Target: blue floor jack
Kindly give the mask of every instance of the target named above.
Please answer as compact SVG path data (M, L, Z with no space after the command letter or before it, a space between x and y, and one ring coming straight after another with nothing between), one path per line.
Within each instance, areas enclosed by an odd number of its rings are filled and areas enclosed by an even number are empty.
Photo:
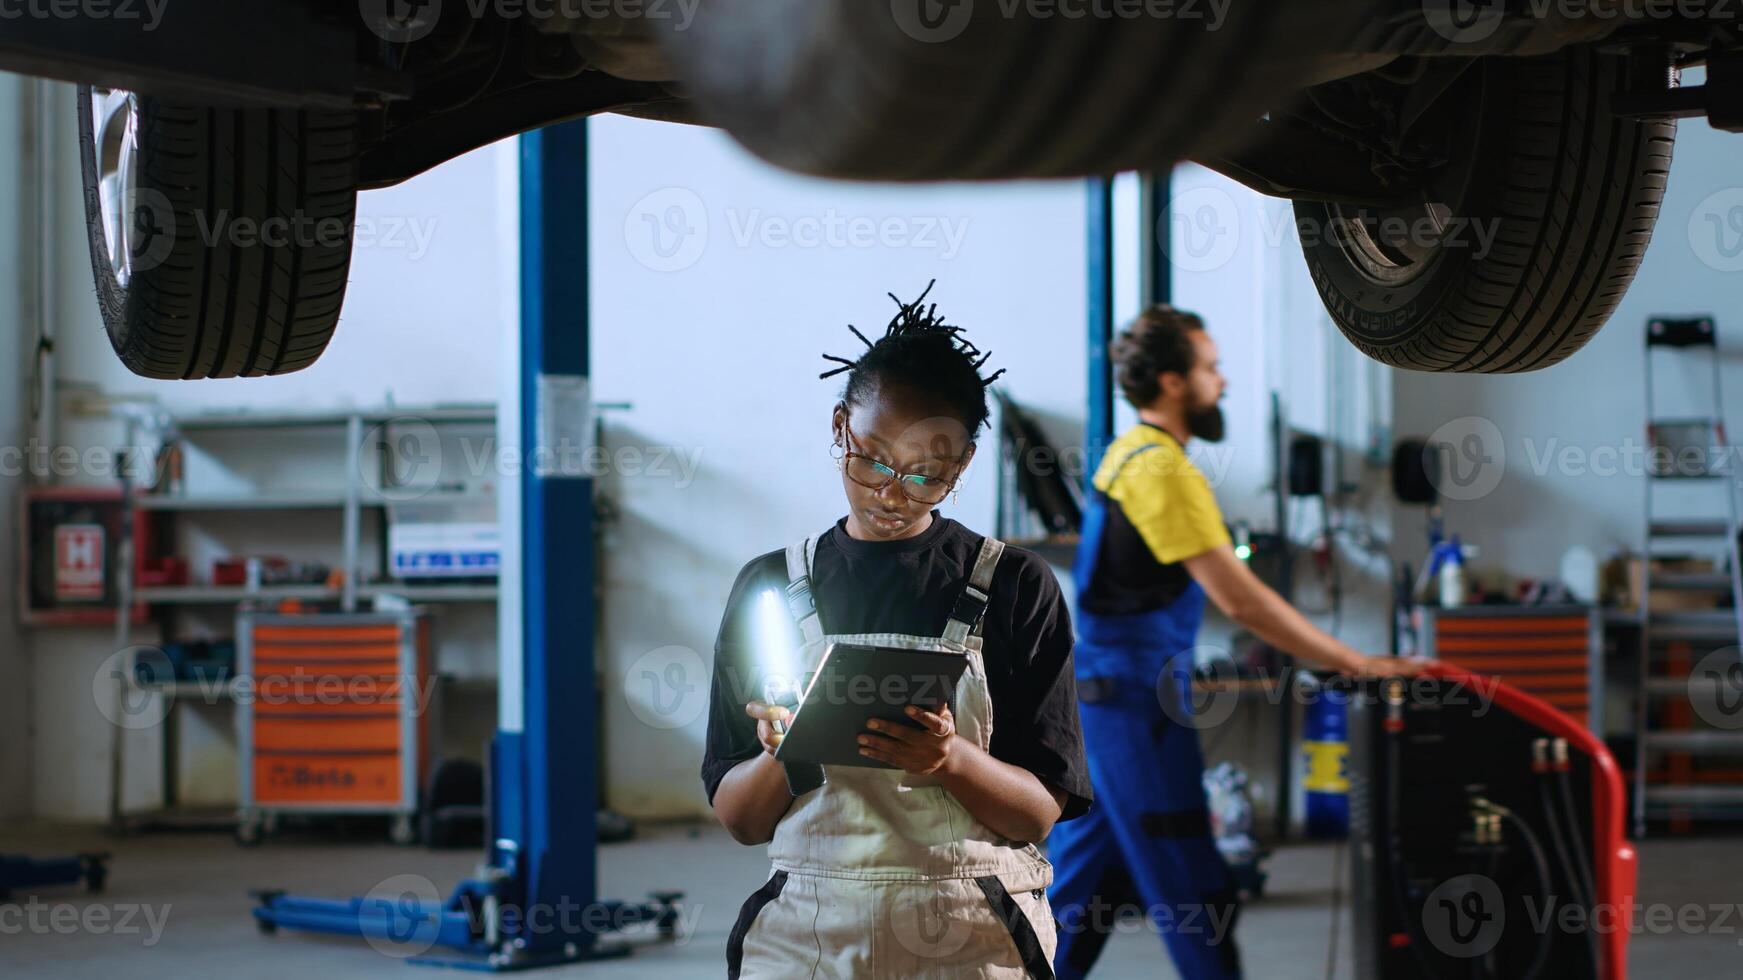
M31 890L40 887L78 883L82 881L88 892L97 893L102 891L106 883L108 854L92 852L69 857L37 859L21 855L0 855L0 901L8 901L15 891Z
M429 879L409 874L392 877L361 898L330 900L258 890L253 914L261 931L298 930L361 937L379 951L417 963L491 970L522 969L628 953L628 943L603 940L642 925L664 939L676 935L681 892L654 892L645 904L596 899L597 750L592 598L594 594L592 482L582 464L593 433L588 391L587 174L586 122L579 120L527 133L519 139L521 190L521 316L518 399L505 399L498 410L502 445L520 447L527 465L501 475L498 494L501 528L498 728L491 749L486 855L478 878L464 881L444 903Z

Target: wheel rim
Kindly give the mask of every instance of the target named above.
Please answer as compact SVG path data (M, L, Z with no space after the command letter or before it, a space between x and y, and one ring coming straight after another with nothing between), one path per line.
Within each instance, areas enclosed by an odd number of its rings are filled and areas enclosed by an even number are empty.
M1443 203L1424 203L1395 209L1370 209L1333 205L1331 209L1332 224L1339 245L1357 270L1372 282L1392 286L1405 284L1423 274L1432 264L1439 251L1441 238L1447 233L1452 210Z
M126 287L131 277L133 256L139 231L134 220L138 193L135 168L138 153L137 130L137 100L132 92L94 88L91 97L93 151L100 211L100 230L104 238L104 251L119 286Z

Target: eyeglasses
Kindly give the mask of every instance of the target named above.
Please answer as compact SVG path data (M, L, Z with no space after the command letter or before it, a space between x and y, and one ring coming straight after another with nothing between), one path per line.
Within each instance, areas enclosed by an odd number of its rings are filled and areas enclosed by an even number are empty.
M947 480L941 477L913 473L903 474L876 459L853 450L854 436L844 419L848 445L842 461L846 475L856 483L873 491L881 491L895 481L899 481L899 488L905 497L917 503L930 504L940 503L956 484L956 478Z

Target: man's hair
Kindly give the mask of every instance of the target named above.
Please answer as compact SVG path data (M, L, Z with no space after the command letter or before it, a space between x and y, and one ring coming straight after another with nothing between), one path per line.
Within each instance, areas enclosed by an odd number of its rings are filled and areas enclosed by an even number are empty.
M1110 352L1115 365L1117 381L1128 402L1138 409L1151 404L1162 391L1157 376L1164 372L1174 372L1184 376L1195 366L1196 356L1191 334L1205 328L1199 315L1164 304L1155 304L1145 309L1113 341Z
M978 372L992 353L980 351L962 335L963 328L946 324L936 312L936 303L922 310L921 306L935 279L915 301L903 304L893 293L889 294L899 309L875 344L850 323L848 327L868 348L856 361L824 353L823 358L845 365L819 374L822 379L845 371L849 374L840 399L850 408L861 403L879 386L896 384L938 399L964 423L971 441L989 416L984 388L1004 373L1004 368L983 379Z

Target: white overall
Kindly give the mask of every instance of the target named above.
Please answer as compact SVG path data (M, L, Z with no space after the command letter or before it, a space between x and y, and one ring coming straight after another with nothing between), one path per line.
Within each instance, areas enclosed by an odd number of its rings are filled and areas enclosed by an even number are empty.
M728 944L729 977L756 980L792 978L898 978L902 980L1051 977L1057 930L1046 896L1053 868L1034 844L1006 840L978 821L933 777L909 775L894 769L823 765L825 783L797 798L777 826L769 850L773 871L767 882L745 903ZM979 625L1003 542L985 538L971 575L941 638L892 633L825 634L811 596L810 573L818 538L812 537L787 548L788 602L801 625L803 671L811 674L828 642L849 642L964 654L968 661L952 706L958 734L986 749L990 746L992 717Z

